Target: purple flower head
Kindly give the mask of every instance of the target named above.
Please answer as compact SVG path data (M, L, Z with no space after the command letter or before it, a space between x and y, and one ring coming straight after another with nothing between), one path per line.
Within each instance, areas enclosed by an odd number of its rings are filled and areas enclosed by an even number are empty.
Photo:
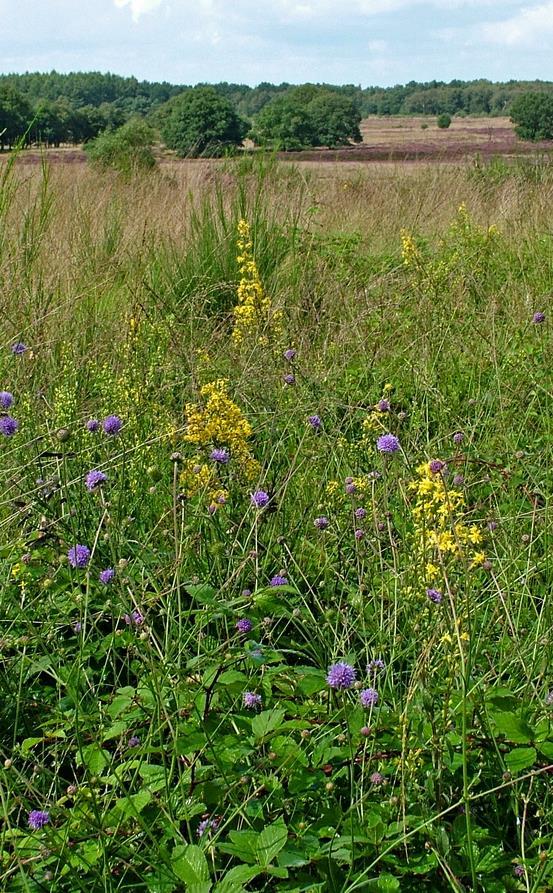
M355 539L359 541L360 540L365 536L365 532L361 529L359 528L354 531L354 535Z
M82 630L82 625L81 621L74 621L72 625L72 630L77 634L81 632Z
M359 507L355 509L354 515L357 520L364 520L367 514L367 510L363 507Z
M230 455L228 450L224 448L214 448L210 454L210 459L217 463L223 464L227 464L230 459Z
M9 409L12 405L14 400L12 393L7 391L0 391L0 408L5 410Z
M524 867L520 864L516 864L513 869L513 872L516 877L524 877L525 871Z
M380 772L376 771L370 775L370 779L371 784L378 786L383 784L385 780L384 776Z
M25 353L28 349L27 345L22 342L17 342L11 345L11 350L13 354L19 356Z
M362 706L366 708L370 708L376 706L379 698L378 692L373 688L367 688L360 691L359 695L359 699Z
M392 454L400 450L400 443L397 437L392 434L388 433L378 437L376 445L379 452L387 454Z
M464 483L464 475L460 474L457 474L453 477L452 482L454 486L462 486Z
M441 591L433 588L426 588L426 595L430 601L436 604L441 604L443 596Z
M236 630L242 634L246 634L250 632L253 628L253 624L251 620L246 618L242 618L244 619L239 619L236 623Z
M452 437L454 445L459 445L463 442L464 436L463 432L459 431L454 433L453 438Z
M312 415L308 417L308 422L314 430L319 431L322 427L322 422L321 418L317 415Z
M292 348L290 348L285 351L283 355L284 357L287 361L291 362L295 359L296 355L296 350Z
M488 530L491 532L495 531L498 527L498 522L494 520L490 520L487 525Z
M285 384L290 386L294 385L296 381L295 377L292 373L288 373L283 376L283 380Z
M553 705L553 690L552 690L548 692L548 693L545 700L546 705L551 706Z
M107 481L107 475L101 471L94 469L89 472L86 476L85 481L86 486L89 492L92 492L97 489L103 484Z
M68 550L68 555L69 563L74 568L83 568L87 566L89 562L91 554L90 549L84 545L78 544Z
M352 495L356 493L357 489L357 487L355 483L351 480L346 479L345 486L345 491L347 495Z
M367 673L376 673L380 670L385 670L385 664L382 659L378 658L379 659L372 659L369 663L367 667Z
M200 838L205 834L216 830L219 824L218 820L214 819L205 819L200 822L197 831L197 836Z
M327 674L326 681L330 688L338 690L343 690L351 688L355 682L356 678L356 671L353 666L343 661L339 661L329 667Z
M243 705L248 709L254 710L259 709L262 705L262 699L260 695L252 692L246 691L243 695Z
M369 472L367 476L369 480L375 480L373 481L379 480L382 476L380 472L376 470L371 470L373 471Z
M86 427L89 432L93 433L99 430L100 424L99 420L95 419L89 419L86 423Z
M328 518L325 516L320 516L315 519L314 522L315 527L320 530L326 530L329 526L330 523Z
M276 574L272 577L270 581L270 587L276 587L288 585L288 579L284 576Z
M545 320L545 313L542 311L536 311L533 316L533 320L532 320L534 324L542 324Z
M381 413L388 412L390 411L390 403L387 399L383 398L378 403L376 407Z
M124 614L124 620L127 625L135 625L139 626L144 622L144 618L142 614L139 610L135 610L128 614Z
M10 437L14 435L18 429L19 425L18 421L14 418L8 415L0 416L0 433L6 437Z
M114 415L110 415L105 418L102 423L103 429L106 435L111 436L115 436L119 434L123 426L123 422L118 416Z
M106 569L101 571L99 575L99 580L102 584L107 585L114 579L115 575L115 570L111 568Z
M250 597L252 593L250 589L248 588L246 588L242 590L242 596L248 598Z
M262 490L258 490L253 493L250 496L251 501L254 506L259 509L266 507L268 505L270 498L266 492Z
M39 810L32 810L28 816L28 825L33 831L40 830L50 822L50 816L47 811Z
M437 459L434 459L429 462L429 469L432 474L438 474L443 471L445 467L445 463L441 460Z
M139 746L140 744L140 738L136 735L134 735L129 738L128 743L128 747L131 748L135 748Z

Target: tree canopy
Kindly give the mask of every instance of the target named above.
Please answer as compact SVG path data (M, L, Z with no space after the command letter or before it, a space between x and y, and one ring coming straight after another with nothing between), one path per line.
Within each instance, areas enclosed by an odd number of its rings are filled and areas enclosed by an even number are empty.
M360 142L362 137L359 128L361 113L354 99L326 88L312 85L306 85L292 89L283 95L275 98L264 107L255 119L253 132L255 140L263 144L273 144L285 149L300 149L305 147L322 146L332 147L345 145L352 141Z
M553 94L542 92L536 93L527 93L520 96L513 104L511 111L511 119L516 125L515 129L518 136L526 140L546 140L553 139Z
M186 91L173 99L167 106L161 118L161 128L163 139L168 147L175 150L180 157L212 156L221 154L228 147L239 145L243 140L248 130L248 124L238 115L230 101L218 93L215 88L207 86L199 86Z

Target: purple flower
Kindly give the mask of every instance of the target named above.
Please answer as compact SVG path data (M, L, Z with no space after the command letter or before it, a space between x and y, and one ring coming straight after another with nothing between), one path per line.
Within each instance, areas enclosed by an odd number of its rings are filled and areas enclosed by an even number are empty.
M228 464L230 457L230 455L227 449L223 448L214 448L210 454L210 459L217 463L224 464Z
M288 579L284 576L276 574L272 577L270 581L270 587L276 587L288 585Z
M114 415L110 415L105 418L102 423L103 429L106 435L111 436L115 436L119 434L123 426L122 420L118 416Z
M13 395L11 392L4 391L0 391L0 408L7 410L12 406L14 400Z
M362 520L366 517L367 513L366 509L362 507L359 507L355 509L354 515L357 520Z
M426 594L429 600L436 604L440 604L443 597L442 592L436 589L432 588L426 588Z
M329 667L327 674L326 681L330 688L340 690L351 688L355 682L356 678L356 671L353 666L343 661L339 661Z
M93 433L99 430L100 424L99 420L95 419L91 419L86 422L86 427L89 432Z
M50 822L50 816L47 811L39 810L32 810L28 816L28 825L33 831L40 830Z
M367 476L369 480L375 480L373 481L379 480L382 476L380 472L376 470L371 470L373 471L369 472Z
M128 614L124 614L124 620L127 625L140 625L144 622L144 618L142 614L139 610L135 610Z
M8 415L0 416L0 433L6 437L10 437L14 435L18 429L19 423L16 419Z
M81 632L82 630L82 625L81 621L74 621L72 625L72 630L77 634Z
M372 659L369 663L367 667L367 672L369 673L373 672L374 673L385 669L385 664L382 659L378 658L379 659Z
M314 522L315 527L320 530L326 530L329 526L330 523L328 518L325 516L320 516L315 519Z
M205 819L200 822L197 831L197 835L200 839L205 833L208 833L217 829L219 822L215 819Z
M461 474L457 474L453 477L452 482L454 486L460 486L464 484L464 476Z
M400 444L398 438L392 434L388 433L378 437L376 445L379 452L387 454L392 454L400 450Z
M443 461L438 459L434 459L429 462L429 468L432 474L438 474L444 469L445 465Z
M498 522L494 520L490 520L487 525L488 530L491 532L495 531L498 527Z
M14 355L22 355L27 351L28 347L22 342L17 342L11 345L11 350Z
M387 399L383 398L378 403L376 408L381 412L389 412L390 410L390 403Z
M354 531L354 535L355 539L359 541L360 540L365 536L365 532L361 529L359 528Z
M384 776L380 772L376 771L370 775L370 779L371 784L378 786L383 784L385 780Z
M548 692L548 693L545 700L546 705L551 706L553 705L553 690L552 690Z
M542 311L536 311L533 316L533 320L532 320L534 324L540 324L544 322L546 317L545 318L545 313Z
M294 360L296 356L296 350L292 348L290 348L285 351L283 355L286 360L290 362Z
M102 471L96 470L91 470L86 476L85 480L86 486L89 492L94 491L107 481L107 476Z
M345 490L346 494L351 495L355 494L357 490L357 486L356 485L353 481L352 479L346 479L345 486Z
M253 628L253 624L251 620L246 618L242 618L236 622L236 630L242 634L246 634L250 632Z
M251 494L250 498L253 505L260 509L265 507L269 502L270 497L266 492L262 490L258 490Z
M91 554L90 549L84 545L78 544L75 546L70 548L68 552L68 557L70 565L74 568L83 568L87 566L89 562Z
M312 415L308 417L308 422L314 430L320 430L322 427L322 422L321 418L317 415Z
M452 437L454 445L459 445L463 442L464 436L463 432L459 431L454 433L453 438Z
M362 706L368 708L376 706L379 698L378 692L373 688L367 688L359 691L359 699Z
M246 691L243 695L243 705L248 709L256 710L262 706L262 699L260 695L252 692Z
M285 384L290 386L294 385L296 381L295 377L292 373L288 373L283 376L283 380Z
M140 739L138 736L134 735L129 738L128 743L128 747L131 748L135 748L139 746L140 744Z
M115 575L115 570L111 568L106 569L101 571L99 575L99 580L102 584L107 585L114 579Z
M524 877L525 871L524 867L520 864L518 864L513 868L513 872L516 877Z
M246 588L242 590L242 596L246 598L248 598L250 597L252 593L250 589L248 588Z

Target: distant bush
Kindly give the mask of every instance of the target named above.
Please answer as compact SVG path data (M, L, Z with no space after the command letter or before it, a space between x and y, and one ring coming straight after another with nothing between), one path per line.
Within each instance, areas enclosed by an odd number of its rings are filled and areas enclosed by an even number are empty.
M248 130L248 124L237 113L228 99L220 95L212 86L198 86L180 94L168 103L165 108L160 109L162 135L166 145L182 157L213 157L222 155L227 149L241 144Z
M516 125L515 129L518 136L525 140L542 140L553 139L553 95L545 92L524 93L514 101L511 110L511 121Z
M291 90L285 94L277 97L265 106L255 120L254 129L254 138L259 144L273 145L286 150L296 150L308 147L323 146L330 148L346 145L351 142L362 142L362 137L359 128L361 116L355 100L326 88L309 85L305 85Z
M441 129L448 129L451 124L451 120L452 120L450 115L446 113L443 113L438 116L437 121L437 126Z
M152 148L155 136L155 132L143 119L135 118L115 130L102 133L95 139L85 145L85 150L91 163L98 167L106 169L113 168L128 177L136 172L144 171L152 169L156 163Z

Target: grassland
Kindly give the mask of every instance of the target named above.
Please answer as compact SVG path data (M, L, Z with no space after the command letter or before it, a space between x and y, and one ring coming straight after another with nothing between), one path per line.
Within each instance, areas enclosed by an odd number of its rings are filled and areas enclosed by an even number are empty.
M0 216L1 376L2 428L0 581L0 888L9 891L129 891L213 893L248 891L546 891L552 889L553 677L551 671L551 325L553 176L546 161L365 166L296 164L261 157L216 163L167 163L150 176L125 182L78 165L3 165Z

